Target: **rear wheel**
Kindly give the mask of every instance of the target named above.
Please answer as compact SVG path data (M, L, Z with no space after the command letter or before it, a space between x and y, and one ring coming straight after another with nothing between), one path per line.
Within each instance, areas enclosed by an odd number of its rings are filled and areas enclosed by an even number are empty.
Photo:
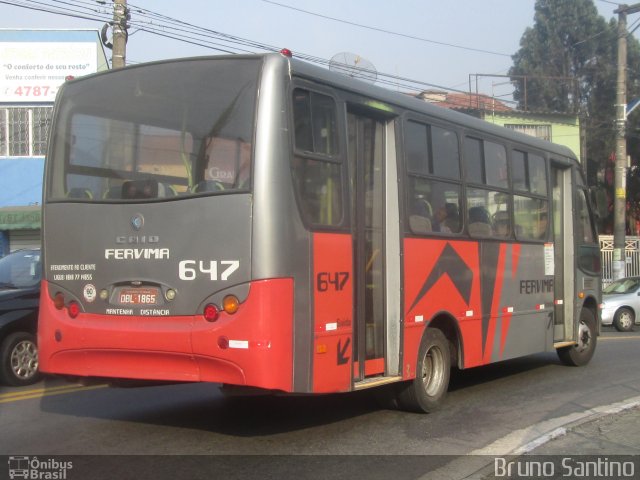
M438 409L442 406L448 388L451 366L449 345L447 339L440 330L427 328L425 332L420 346L416 371L416 377L413 381L403 384L397 395L398 407L409 411L429 413Z
M596 320L593 312L587 308L583 308L581 312L578 335L576 344L568 347L564 347L557 349L558 356L565 365L574 366L582 366L587 364L591 359L595 351L597 340Z
M20 386L29 385L36 382L40 379L40 374L38 368L38 351L34 335L27 332L16 332L7 336L0 346L0 381L6 384L14 386Z
M616 313L614 317L613 324L616 329L621 332L627 332L632 330L635 321L635 317L634 312L630 309L626 307L621 307Z

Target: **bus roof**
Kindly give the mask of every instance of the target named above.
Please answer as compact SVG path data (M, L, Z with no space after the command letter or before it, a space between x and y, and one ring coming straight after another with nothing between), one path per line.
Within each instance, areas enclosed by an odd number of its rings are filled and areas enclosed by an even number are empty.
M503 127L472 116L436 105L419 99L410 95L397 92L328 70L298 59L292 58L290 60L292 74L312 80L317 80L347 90L374 97L386 103L434 117L492 135L498 136L516 142L529 145L535 148L566 157L577 162L575 155L568 147L550 142Z

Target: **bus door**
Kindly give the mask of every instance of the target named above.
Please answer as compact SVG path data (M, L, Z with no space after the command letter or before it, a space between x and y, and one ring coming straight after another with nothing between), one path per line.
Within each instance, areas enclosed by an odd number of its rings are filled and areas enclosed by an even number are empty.
M353 352L354 380L356 388L370 386L397 376L399 371L400 317L400 271L397 173L393 122L362 111L348 110L348 144L349 178L352 194L353 255L354 263L354 341Z
M574 264L574 255L572 203L573 199L572 194L571 168L551 161L552 197L553 241L554 307L554 343L568 341L573 337L572 315L574 299L572 284ZM547 255L545 250L545 261L548 262Z

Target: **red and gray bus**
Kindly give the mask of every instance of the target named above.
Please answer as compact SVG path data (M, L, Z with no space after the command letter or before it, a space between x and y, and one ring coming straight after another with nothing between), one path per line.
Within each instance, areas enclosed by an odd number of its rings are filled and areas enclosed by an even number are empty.
M39 325L40 362L43 372L110 381L210 382L277 392L315 394L352 391L385 385L402 408L428 412L440 406L447 391L451 367L466 369L539 352L557 351L564 364L583 365L592 358L599 332L600 258L588 192L579 163L571 150L318 67L281 53L261 55L190 58L134 66L68 81L58 95L47 157L44 187L44 266Z

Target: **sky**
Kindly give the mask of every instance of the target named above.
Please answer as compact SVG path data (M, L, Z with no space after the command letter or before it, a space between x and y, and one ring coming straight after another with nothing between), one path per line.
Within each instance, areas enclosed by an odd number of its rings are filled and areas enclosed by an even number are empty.
M505 75L512 64L511 56L518 50L521 37L527 27L533 26L535 0L204 0L128 0L133 24L127 45L127 64L178 57L221 54L219 51L149 33L139 28L146 26L166 35L176 33L166 19L161 19L158 14L199 27L292 51L326 60L347 51L371 63L379 73L411 79L423 83L411 85L411 89L436 89L440 87L465 91L477 91L494 96L506 95L510 88L502 78L483 75ZM79 0L0 0L0 28L25 28L100 29L113 11L111 1ZM16 4L78 12L97 20L88 20L38 11L9 4ZM594 0L599 12L607 20L615 16L616 3L606 0ZM406 81L401 85L382 85L398 90L407 91ZM238 47L254 52L264 52L258 48ZM390 78L379 74L379 79Z

